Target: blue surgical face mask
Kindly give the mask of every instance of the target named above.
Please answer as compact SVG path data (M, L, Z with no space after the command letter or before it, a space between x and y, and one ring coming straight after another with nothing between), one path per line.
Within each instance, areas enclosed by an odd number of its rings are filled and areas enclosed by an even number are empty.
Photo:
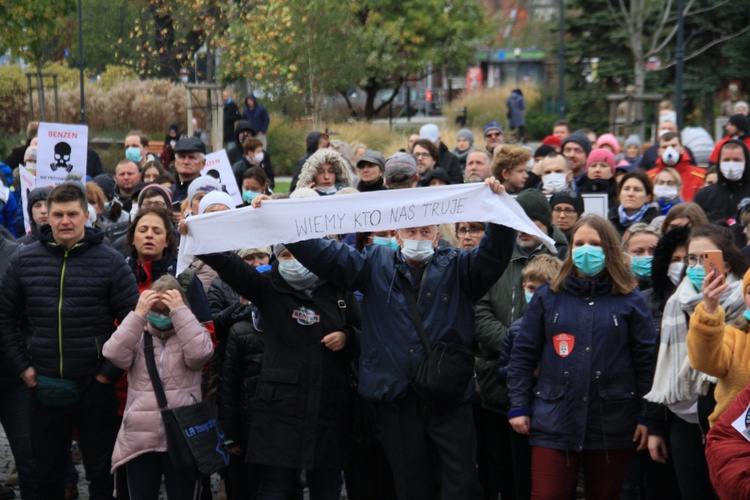
M162 313L149 312L146 317L147 321L153 325L156 328L160 330L168 330L174 327L171 319L169 316Z
M750 322L750 310L746 310L743 314L743 316L746 320Z
M573 249L573 261L575 265L584 276L591 277L598 275L605 268L605 257L604 250L600 247L587 244L585 246L579 247Z
M378 236L373 236L373 243L377 245L381 245L389 247L394 250L398 251L399 247L395 237L390 238Z
M643 280L651 279L652 265L653 256L631 256L631 269L636 278Z
M297 290L302 290L313 286L318 280L317 276L314 274L295 259L288 260L280 260L278 266L279 272L284 280Z
M254 198L255 198L261 194L253 191L247 190L243 190L242 195L243 200L248 203L248 204L252 202Z
M699 265L695 265L697 266L687 268L686 274L696 289L700 292L702 289L702 285L704 281L706 276L704 267Z
M534 294L533 293L525 292L525 298L528 305L532 299Z
M142 157L140 148L136 147L130 147L126 149L125 156L127 159L135 163L139 163L141 161Z

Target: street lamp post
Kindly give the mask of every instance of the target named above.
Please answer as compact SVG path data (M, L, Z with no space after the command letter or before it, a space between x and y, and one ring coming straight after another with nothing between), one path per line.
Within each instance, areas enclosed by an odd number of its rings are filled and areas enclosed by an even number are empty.
M81 113L80 120L81 124L85 124L85 103L84 80L84 53L83 42L82 19L82 0L78 0L78 18L79 52L79 72L80 94L80 99Z
M683 6L684 0L678 0L677 6L678 12L678 26L677 39L676 62L675 100L676 116L678 130L682 130L684 117L683 110L683 96L684 56L684 23Z
M559 0L559 37L558 60L558 73L559 95L559 118L562 119L565 117L565 95L564 72L565 49L564 44L564 0Z

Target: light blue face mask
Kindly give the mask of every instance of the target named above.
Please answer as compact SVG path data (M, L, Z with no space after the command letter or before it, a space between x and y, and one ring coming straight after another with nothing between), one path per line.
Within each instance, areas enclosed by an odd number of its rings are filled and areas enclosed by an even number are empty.
M373 243L377 245L381 245L389 247L397 251L399 250L399 247L395 237L390 238L378 236L373 236Z
M532 293L525 292L525 296L527 304L532 300L534 294Z
M142 157L140 148L136 147L130 147L126 149L125 156L127 159L135 163L139 163L141 161Z
M696 289L701 292L703 283L706 276L704 266L697 265L693 267L688 267L686 270L686 274Z
M587 244L585 246L579 247L573 249L573 261L575 265L584 276L591 277L598 275L605 268L605 257L604 250L600 247Z
M253 191L247 190L243 190L242 192L242 196L243 200L249 204L250 203L258 196L261 194Z
M750 310L746 310L743 314L743 316L746 320L750 322Z
M168 330L174 327L171 318L167 315L162 314L164 313L157 313L149 312L146 317L147 321L153 325L156 328L160 330Z
M651 278L652 268L652 256L631 256L631 269L636 278L643 280L647 280Z

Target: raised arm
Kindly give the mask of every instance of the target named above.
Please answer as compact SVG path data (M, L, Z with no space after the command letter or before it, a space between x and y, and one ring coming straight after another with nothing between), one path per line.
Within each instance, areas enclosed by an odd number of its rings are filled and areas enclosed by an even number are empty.
M734 336L725 334L725 314L723 309L719 306L713 315L705 311L704 303L700 303L696 308L691 318L687 338L688 354L691 366L695 369L713 377L724 378L728 373L734 347Z
M199 255L198 257L216 271L224 282L228 284L235 291L255 304L260 306L263 297L261 276L256 269L244 262L238 255L233 252L220 253Z

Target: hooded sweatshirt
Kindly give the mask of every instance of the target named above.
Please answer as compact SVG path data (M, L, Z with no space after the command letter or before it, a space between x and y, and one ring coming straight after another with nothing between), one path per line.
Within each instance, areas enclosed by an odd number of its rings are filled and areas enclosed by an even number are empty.
M739 204L743 198L750 197L750 153L745 143L740 140L732 139L726 142L738 145L742 148L745 160L745 169L739 181L730 181L722 174L721 169L717 169L718 181L714 184L701 189L696 194L693 201L705 211L709 221L713 223L717 222L732 221L736 218Z
M250 98L254 104L254 109L250 110L246 104L242 113L242 119L250 122L254 130L259 133L266 134L269 126L270 120L268 113L265 107L257 103L257 98L251 93L246 96L245 103Z

